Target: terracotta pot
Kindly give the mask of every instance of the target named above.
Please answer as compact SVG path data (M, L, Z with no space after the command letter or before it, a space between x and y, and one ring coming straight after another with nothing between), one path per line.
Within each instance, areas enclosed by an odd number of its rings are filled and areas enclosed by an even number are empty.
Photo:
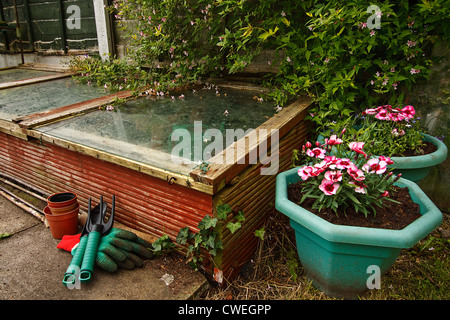
M49 196L47 200L48 206L52 214L56 215L60 215L68 213L73 211L78 205L77 199L77 195L73 193L69 192L64 192L62 193L56 193Z
M63 207L56 207L58 208L53 207L49 207L49 209L53 215L62 215L71 212L76 209L76 208L79 204L76 202L69 206Z
M63 192L59 193L56 193L51 195L47 198L47 202L50 208L57 207L63 207L68 206L76 202L77 202L77 196L75 193L69 192Z
M55 239L61 239L65 235L75 235L78 231L78 221L79 205L77 205L75 209L68 213L64 214L56 215L51 213L50 209L47 205L44 209L45 216L49 224L52 235Z

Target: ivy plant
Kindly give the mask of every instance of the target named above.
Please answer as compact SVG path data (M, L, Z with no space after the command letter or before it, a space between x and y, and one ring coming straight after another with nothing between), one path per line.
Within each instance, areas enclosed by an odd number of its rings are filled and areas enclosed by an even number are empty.
M220 225L217 223L228 218L228 214L232 212L232 208L228 204L224 204L216 206L217 217L214 217L207 215L197 224L198 232L194 233L190 231L189 227L185 227L180 230L178 235L176 238L176 242L180 245L187 245L187 251L186 256L188 257L188 261L196 270L198 267L198 263L203 261L203 258L201 254L201 250L206 250L212 257L216 256L219 250L222 249L222 243L219 236L219 231ZM244 214L241 210L238 214L233 217L236 222L229 221L226 227L233 233L241 228L241 224L245 219Z

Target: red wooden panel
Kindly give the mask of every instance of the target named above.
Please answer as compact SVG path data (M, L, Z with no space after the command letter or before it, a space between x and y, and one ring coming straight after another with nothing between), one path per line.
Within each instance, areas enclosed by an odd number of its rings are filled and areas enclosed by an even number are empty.
M48 143L42 144L37 141L26 141L4 134L0 132L0 170L29 184L37 187L49 193L65 191L69 191L77 193L82 208L86 209L88 197L92 197L95 205L102 194L107 202L111 204L111 195L116 194L116 216L118 221L128 226L154 235L158 237L165 234L175 238L181 228L189 226L194 232L199 221L207 214L212 215L212 196L186 187L175 184L170 185L165 181L143 173L56 146Z

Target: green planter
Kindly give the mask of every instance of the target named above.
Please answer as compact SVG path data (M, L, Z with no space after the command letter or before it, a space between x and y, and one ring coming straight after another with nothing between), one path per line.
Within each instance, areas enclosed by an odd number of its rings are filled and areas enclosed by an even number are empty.
M424 140L433 143L438 149L433 153L425 155L418 156L402 157L394 157L390 158L395 162L388 167L394 168L394 174L398 175L400 173L402 174L402 178L416 182L421 180L426 177L432 167L444 161L447 157L447 153L448 151L446 146L443 142L436 138L427 134L423 134L424 136Z
M448 151L447 146L440 140L428 134L423 134L424 140L433 143L438 149L433 153L419 156L397 157L390 157L394 162L394 164L387 166L391 169L394 169L393 173L397 176L400 172L403 178L414 182L418 182L427 176L430 170L433 166L437 165L446 160ZM324 143L324 136L319 134L318 139L321 143Z
M395 261L402 249L411 247L426 236L442 222L442 215L439 210L415 183L404 179L399 179L396 184L408 187L413 201L419 204L422 216L402 230L394 230L337 225L330 223L289 200L287 196L287 185L297 182L300 178L297 173L298 167L279 174L276 181L276 209L290 218L290 224L295 229L297 250L303 268L316 287L328 295L341 298L354 299L368 290L367 282L372 273L371 266L377 266L380 275L386 272Z

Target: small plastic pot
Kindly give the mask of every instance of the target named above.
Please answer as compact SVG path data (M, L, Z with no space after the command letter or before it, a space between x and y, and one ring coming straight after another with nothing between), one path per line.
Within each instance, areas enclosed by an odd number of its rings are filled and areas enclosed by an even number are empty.
M78 233L78 221L79 205L77 205L75 209L70 212L65 214L57 215L52 214L49 207L47 205L44 209L45 217L49 224L52 235L55 239L61 239L65 235L73 235Z
M49 207L51 214L56 215L61 215L66 214L70 212L71 212L76 209L76 208L79 204L77 202L70 205L71 206L62 207L58 208L60 207L54 208L56 207Z
M62 193L57 193L53 194L47 198L47 203L50 210L52 214L56 215L60 215L68 213L73 211L78 206L77 195L73 193L69 192L64 192Z

